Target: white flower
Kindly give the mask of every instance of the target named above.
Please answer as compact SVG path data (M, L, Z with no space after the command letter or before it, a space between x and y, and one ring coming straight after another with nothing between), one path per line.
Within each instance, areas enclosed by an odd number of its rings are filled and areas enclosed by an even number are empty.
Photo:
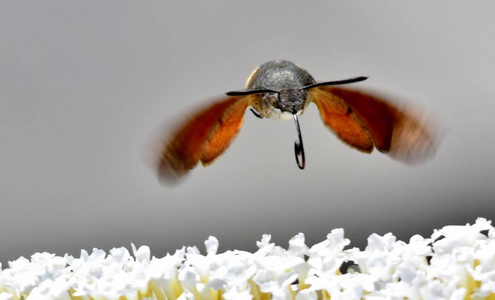
M430 239L415 235L408 242L398 241L392 233L382 235L372 234L368 239L368 246L363 250L355 248L345 249L351 242L344 237L344 229L334 229L323 242L310 247L305 244L304 236L301 232L291 239L287 250L272 243L270 235L264 235L257 244L259 248L255 253L236 250L218 253L219 240L210 236L205 242L206 254L201 254L197 247L184 247L161 258L152 257L150 247L131 245L132 254L125 248L114 248L107 253L96 248L90 253L82 249L79 259L69 255L62 257L47 253L36 253L29 260L22 257L9 263L8 268L0 270L0 300L39 299L99 299L183 299L284 299L308 300L313 299L468 299L495 298L495 231L490 221L480 218L474 224L462 226L447 226L434 232Z

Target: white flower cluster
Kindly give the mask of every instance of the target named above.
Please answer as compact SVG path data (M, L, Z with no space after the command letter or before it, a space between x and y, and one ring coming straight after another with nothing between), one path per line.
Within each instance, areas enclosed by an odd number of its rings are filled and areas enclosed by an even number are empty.
M368 245L364 251L355 248L343 250L350 244L342 229L335 229L328 235L326 240L309 248L305 243L303 234L299 234L290 240L288 250L270 243L270 235L264 235L258 244L259 250L254 253L235 250L217 254L218 240L211 236L206 242L207 255L202 255L196 247L186 247L162 258L151 257L149 247L143 246L138 249L132 245L132 256L126 248L112 249L109 253L96 249L90 254L83 250L79 259L68 255L62 257L47 253L35 253L30 260L22 257L9 263L9 267L0 271L0 300L11 299L120 299L326 299L495 299L495 231L489 220L479 218L474 225L448 226L434 232L431 238L424 238L418 235L413 236L408 243L399 241L390 233L383 236L372 234L368 239Z

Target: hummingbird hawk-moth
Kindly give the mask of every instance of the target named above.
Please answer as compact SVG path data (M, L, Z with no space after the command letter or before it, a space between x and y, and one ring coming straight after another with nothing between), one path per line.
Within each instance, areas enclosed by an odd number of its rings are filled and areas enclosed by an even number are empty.
M211 163L226 150L241 128L245 111L249 108L258 118L291 119L295 121L298 137L295 143L295 153L297 165L303 170L305 163L305 155L298 118L312 101L316 104L323 122L343 143L368 154L375 148L393 158L409 164L423 162L435 155L437 144L437 137L428 119L422 114L399 106L381 96L341 86L347 84L366 80L368 77L357 77L344 80L324 82L316 82L307 71L287 60L274 60L261 65L252 72L247 81L245 90L228 92L226 97L221 98L195 113L192 117L177 126L169 138L161 143L156 164L159 177L164 180L178 179L196 166L199 161L205 166Z

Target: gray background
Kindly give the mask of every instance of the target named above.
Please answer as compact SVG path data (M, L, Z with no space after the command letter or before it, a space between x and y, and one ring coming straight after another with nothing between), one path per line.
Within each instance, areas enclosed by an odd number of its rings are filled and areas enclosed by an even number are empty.
M355 246L363 247L369 234L392 232L406 241L416 232L429 237L435 227L472 222L479 216L493 218L495 150L495 30L493 1L320 1L316 2L220 1L95 1L3 1L0 5L0 139L0 198L2 210L0 225L0 262L42 251L79 255L80 249L129 247L131 242L149 245L154 255L161 256L184 245L201 245L210 234L219 238L221 251L234 248L254 251L262 233L271 233L274 241L286 247L289 237L303 231L310 245L322 240L334 228L343 227ZM368 75L366 86L382 89L418 105L433 113L449 129L435 160L423 166L410 168L376 152L369 156L350 149L335 138L322 124L314 104L300 118L306 150L307 168L300 172L293 158L294 123L259 119L248 113L239 136L224 155L210 168L197 167L183 184L172 188L162 186L145 162L148 141L164 123L180 120L186 111L230 90L243 88L248 75L258 64L281 57L298 63L320 81Z

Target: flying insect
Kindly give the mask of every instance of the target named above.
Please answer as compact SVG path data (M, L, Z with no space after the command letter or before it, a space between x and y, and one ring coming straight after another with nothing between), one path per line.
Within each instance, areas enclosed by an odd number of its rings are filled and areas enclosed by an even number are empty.
M193 114L191 118L178 125L169 137L160 144L156 166L160 179L167 181L175 180L186 174L200 162L206 167L225 151L237 134L242 126L245 111L249 108L256 117L289 120L294 120L298 137L293 146L297 165L302 170L305 166L305 154L299 121L299 117L311 102L316 104L323 122L340 140L349 146L365 153L370 153L375 149L407 164L421 163L433 157L437 150L438 140L431 123L422 113L401 107L379 95L341 86L362 81L368 78L363 76L337 81L317 82L306 70L287 60L274 60L257 67L249 77L244 90L227 92L225 96Z

